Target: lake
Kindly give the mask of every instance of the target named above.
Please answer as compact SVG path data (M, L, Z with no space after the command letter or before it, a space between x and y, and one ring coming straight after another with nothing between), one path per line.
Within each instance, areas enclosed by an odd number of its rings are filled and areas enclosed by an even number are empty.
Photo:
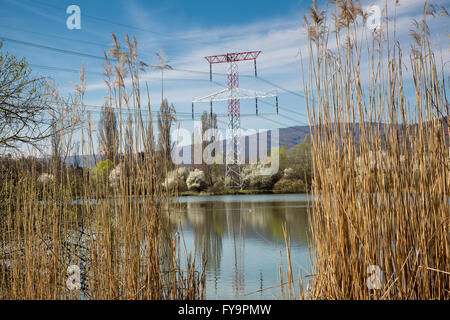
M308 220L307 216L308 198L307 194L290 194L288 195L239 195L182 197L178 199L179 205L176 211L171 214L171 222L175 224L184 237L187 252L195 255L198 262L202 261L203 254L207 257L206 278L206 299L282 299L283 295L279 287L280 281L280 264L286 272L286 250L282 226L286 224L291 243L291 256L294 278L298 278L300 265L304 275L309 273L310 267L308 244ZM279 286L274 288L262 290L273 286Z

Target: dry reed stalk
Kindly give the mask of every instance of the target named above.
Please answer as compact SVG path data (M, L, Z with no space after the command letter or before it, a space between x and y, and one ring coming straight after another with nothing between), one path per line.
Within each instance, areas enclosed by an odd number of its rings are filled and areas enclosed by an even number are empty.
M66 176L65 180L51 181L43 185L37 183L39 173L33 165L30 172L17 167L18 179L14 180L7 177L1 182L10 187L0 210L0 298L11 299L194 299L204 298L204 269L198 272L195 260L185 262L186 270L181 270L180 246L175 240L170 226L162 211L170 207L171 197L162 190L163 176L156 171L151 142L151 125L145 127L141 109L141 98L139 72L146 66L138 60L136 39L131 40L126 36L127 49L122 51L119 43L113 34L114 44L109 57L106 53L105 80L109 91L108 104L119 112L119 149L117 153L117 167L121 169L118 187L110 188L108 179L94 183L86 170L82 171L82 189L74 189L73 173L68 165L64 163L60 173L56 166L48 166L45 170L55 176ZM92 121L89 114L88 122L84 121L81 130L83 156L93 154ZM69 290L67 269L72 264L81 268L81 290ZM77 88L77 103L73 108L82 108L85 88L83 72L80 84ZM122 110L126 111L128 118L122 120ZM111 65L111 57L117 61L116 65ZM146 106L150 112L150 100ZM138 111L132 115L131 109Z
M408 102L403 83L403 53L398 44L394 27L392 31L387 20L381 29L371 32L363 28L361 23L366 17L355 1L335 0L334 31L327 27L326 12L320 12L315 3L306 19L308 34L308 64L304 88L311 129L314 170L313 198L310 223L313 247L312 274L307 295L312 299L449 299L450 267L449 225L450 221L448 142L443 134L448 128L448 118L442 118L448 105L445 94L444 70L438 71L438 65L431 47L426 19L428 14L436 14L436 9L425 2L422 22L416 22L417 30L412 31L416 43L411 47L410 60L415 93L413 108ZM368 267L372 265L378 266L382 272L381 286L377 289L368 289ZM367 60L368 74L362 74L360 65Z

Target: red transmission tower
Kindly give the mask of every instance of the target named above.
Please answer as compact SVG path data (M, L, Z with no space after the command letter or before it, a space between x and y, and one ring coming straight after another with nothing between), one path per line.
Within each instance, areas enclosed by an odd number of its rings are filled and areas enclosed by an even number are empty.
M194 102L210 102L212 106L212 101L228 101L228 124L226 168L226 176L231 178L230 187L240 189L242 188L241 169L240 164L244 164L245 154L241 157L241 139L240 116L240 99L255 99L257 104L257 98L277 97L277 93L261 93L254 91L239 88L239 78L237 61L248 61L253 60L255 68L255 76L257 76L256 61L261 51L251 51L249 52L229 53L220 55L208 56L204 58L210 63L210 80L212 80L212 65L220 63L228 63L227 82L227 89L211 94L205 97L193 100L192 109Z

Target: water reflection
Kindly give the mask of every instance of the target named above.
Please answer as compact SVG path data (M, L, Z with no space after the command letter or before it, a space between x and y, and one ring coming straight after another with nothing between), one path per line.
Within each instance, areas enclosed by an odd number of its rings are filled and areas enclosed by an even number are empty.
M252 195L245 196L185 197L181 198L177 209L170 217L172 223L182 230L187 251L196 255L199 262L204 255L207 259L207 270L206 299L235 299L244 298L249 299L264 298L281 298L280 289L265 290L248 295L247 294L279 284L280 278L279 271L280 263L285 261L285 246L282 226L286 222L287 230L291 240L291 254L295 275L300 265L304 270L309 266L307 250L307 195Z

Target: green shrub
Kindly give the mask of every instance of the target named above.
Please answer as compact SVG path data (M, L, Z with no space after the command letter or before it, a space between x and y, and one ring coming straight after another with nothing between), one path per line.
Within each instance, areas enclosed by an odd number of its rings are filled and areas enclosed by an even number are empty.
M250 177L249 188L249 189L254 190L271 190L276 180L276 176L274 175L256 175Z
M186 183L189 191L202 191L206 189L206 179L205 174L202 170L196 169L195 170L190 172L187 178Z
M220 180L216 182L206 190L209 192L212 193L223 193L226 189L226 185L225 187L224 181Z
M279 174L269 175L262 174L262 169L264 169L264 165L258 164L256 165L250 165L244 168L242 172L243 186L244 188L248 188L250 190L267 190L265 191L271 190L274 184L279 178Z
M114 168L114 163L110 160L108 159L97 163L95 167L91 170L91 178L92 178L94 182L99 183L103 182L107 182L110 173Z
M188 190L187 186L186 181L188 174L189 176L189 171L187 168L181 167L176 169L169 172L165 182L163 183L163 187L166 188L166 186L171 190L176 190L180 192L183 192Z
M301 180L299 179L294 180L288 179L284 179L284 178L275 183L273 190L276 193L303 193L308 191L307 185Z

